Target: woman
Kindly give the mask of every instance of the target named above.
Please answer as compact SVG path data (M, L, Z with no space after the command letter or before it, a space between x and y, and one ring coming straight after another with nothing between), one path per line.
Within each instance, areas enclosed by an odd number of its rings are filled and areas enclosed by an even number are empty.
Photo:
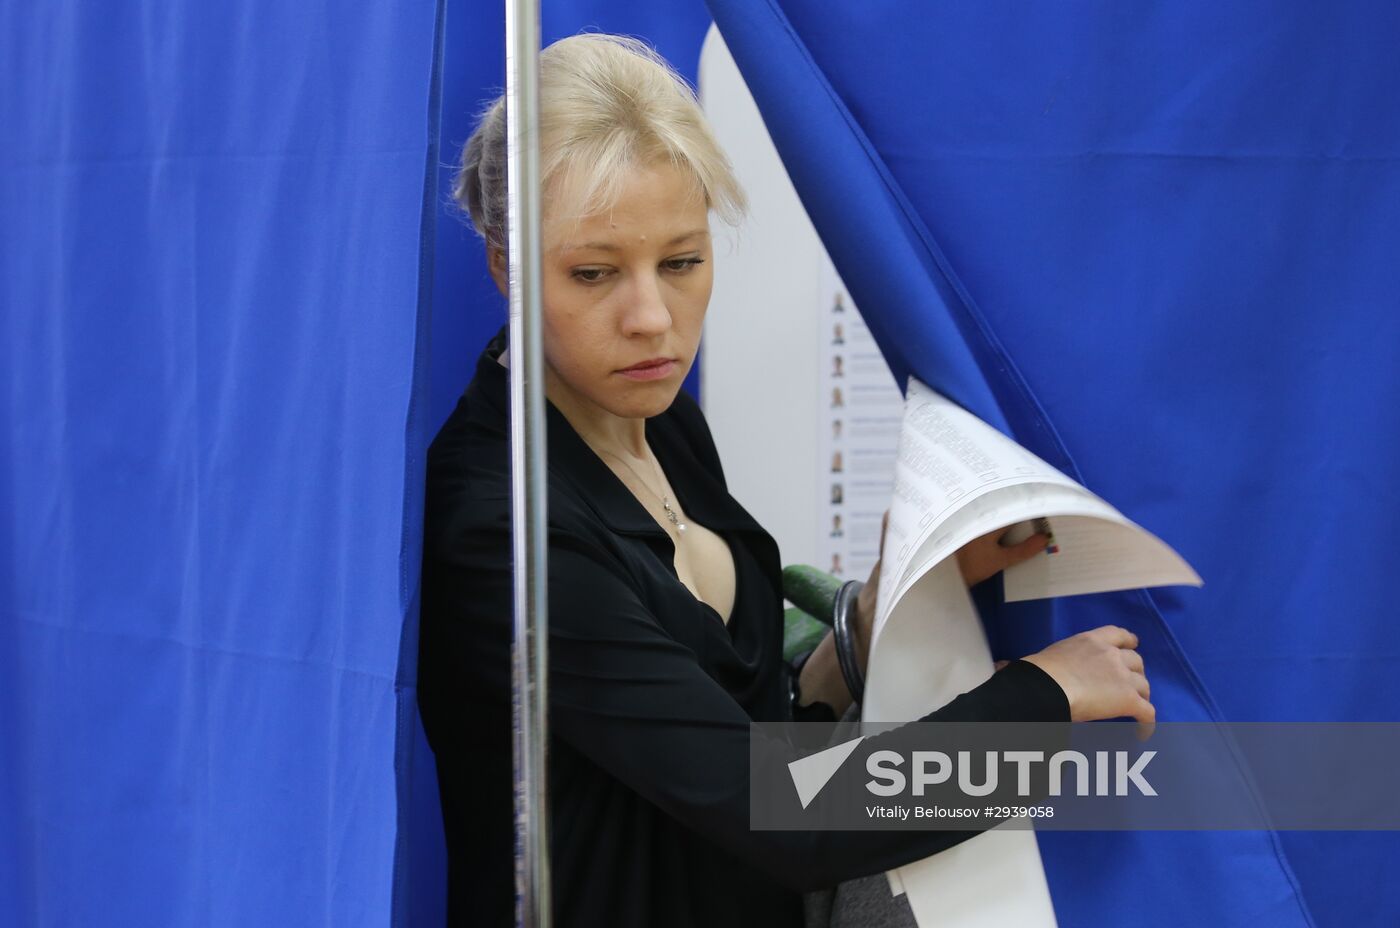
M684 82L640 42L587 34L560 41L541 54L543 324L549 440L550 816L556 925L800 925L802 892L915 861L967 837L967 833L752 832L748 826L748 726L752 720L835 717L852 704L830 635L794 675L781 658L782 612L777 546L728 493L714 445L698 406L678 388L696 353L713 280L709 212L735 222L743 197ZM508 925L513 915L513 839L509 667L511 598L507 389L508 350L500 334L479 359L474 379L429 451L419 702L438 767L449 852L451 924ZM1152 714L1135 638L1123 629L1107 628L1079 635L1011 664L928 719L1056 721ZM506 291L504 112L498 100L467 144L456 194L488 244L490 273ZM965 579L973 584L1042 548L1043 535L1006 549L989 535L958 553ZM863 665L879 567L859 602L855 652Z

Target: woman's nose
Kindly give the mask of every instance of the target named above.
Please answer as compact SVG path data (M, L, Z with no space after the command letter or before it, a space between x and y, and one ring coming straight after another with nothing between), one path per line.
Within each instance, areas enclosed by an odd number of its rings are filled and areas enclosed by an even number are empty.
M672 318L665 301L660 279L654 274L638 275L635 291L624 319L625 335L656 335L663 334L671 328Z

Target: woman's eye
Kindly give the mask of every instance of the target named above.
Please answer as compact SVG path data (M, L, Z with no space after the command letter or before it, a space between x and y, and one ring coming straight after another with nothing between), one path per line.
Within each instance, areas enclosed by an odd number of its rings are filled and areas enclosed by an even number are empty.
M576 268L571 271L571 276L575 279L585 283L597 283L604 279L608 272L606 268L590 267Z
M683 273L690 270L696 266L704 263L704 259L697 256L672 259L663 262L663 267L670 272L679 273Z

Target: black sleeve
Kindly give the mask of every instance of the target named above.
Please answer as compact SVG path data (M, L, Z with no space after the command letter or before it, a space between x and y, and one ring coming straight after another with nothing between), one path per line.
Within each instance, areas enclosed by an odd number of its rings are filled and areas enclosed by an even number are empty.
M791 889L805 891L908 864L968 838L977 832L927 831L771 831L750 829L749 751L750 717L701 667L690 650L670 637L651 615L609 557L578 537L552 532L549 560L549 692L551 732L670 816ZM1014 662L981 685L926 717L928 721L1069 721L1069 709L1064 693L1048 675L1030 663ZM866 739L851 759L864 765L863 755L893 745L897 730ZM501 568L493 578L479 575L468 585L480 593L483 582L509 590L509 573Z

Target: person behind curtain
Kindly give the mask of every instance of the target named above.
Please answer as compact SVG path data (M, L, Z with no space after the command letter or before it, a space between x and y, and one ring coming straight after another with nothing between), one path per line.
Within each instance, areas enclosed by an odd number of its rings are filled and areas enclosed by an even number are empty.
M633 39L593 34L566 38L540 55L543 327L549 446L549 794L556 926L801 925L803 893L912 862L967 838L972 832L752 832L748 825L748 723L839 716L853 703L830 635L796 667L783 662L780 557L772 539L729 493L703 413L679 388L696 355L714 274L709 215L734 224L744 214L744 196L686 84L649 47ZM512 601L507 385L510 352L503 329L480 356L472 381L430 448L427 475L419 700L438 771L449 857L449 919L452 925L510 925L514 906L510 643ZM1074 636L1008 665L926 719L1043 721L1153 715L1134 635L1107 626ZM503 102L490 105L465 147L455 195L487 243L489 273L506 292L506 132ZM965 581L975 584L1044 547L1043 535L1003 548L994 532L957 554ZM879 574L877 564L857 606L855 658L863 667Z

